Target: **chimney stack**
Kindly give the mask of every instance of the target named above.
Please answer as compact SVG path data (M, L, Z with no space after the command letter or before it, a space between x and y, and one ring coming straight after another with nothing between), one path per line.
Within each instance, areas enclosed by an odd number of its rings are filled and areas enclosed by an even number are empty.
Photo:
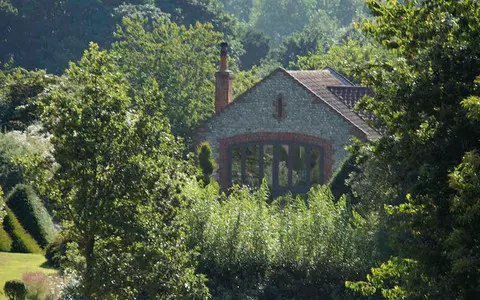
M218 113L222 111L233 101L232 96L233 72L228 69L227 59L228 55L228 44L224 42L220 44L221 48L220 70L215 73L216 82L215 107L215 112Z

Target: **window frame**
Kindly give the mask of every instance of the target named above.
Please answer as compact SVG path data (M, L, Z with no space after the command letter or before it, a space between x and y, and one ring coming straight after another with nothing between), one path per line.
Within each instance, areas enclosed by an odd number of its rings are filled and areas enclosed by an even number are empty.
M241 148L241 181L244 185L246 181L246 151L247 147L258 146L258 163L260 182L264 177L264 153L265 145L273 145L272 180L272 185L270 188L272 196L277 197L288 192L295 194L306 194L314 184L311 183L311 164L310 162L312 150L318 150L320 154L319 159L320 166L318 172L320 185L325 184L324 172L325 170L325 150L322 146L301 142L285 140L269 140L267 141L255 141L233 144L228 147L227 152L227 168L228 184L231 188L233 179L232 170L232 153L235 148ZM293 186L294 152L295 147L305 147L305 177L306 186ZM282 145L288 145L288 182L287 186L279 186L279 165L280 159L279 150Z

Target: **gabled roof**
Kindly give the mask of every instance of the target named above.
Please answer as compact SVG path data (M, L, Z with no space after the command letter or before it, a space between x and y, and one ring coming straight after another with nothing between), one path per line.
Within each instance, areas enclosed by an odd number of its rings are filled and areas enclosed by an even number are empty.
M371 119L370 115L363 115L359 114L353 110L356 103L365 95L373 95L372 91L365 87L355 86L337 72L330 68L326 68L322 70L306 71L290 71L282 70L293 78L309 91L313 93L318 99L328 105L353 125L366 134L368 139L375 139L379 137L379 134L364 121Z
M372 91L365 87L359 86L355 86L339 73L328 67L322 70L304 71L288 71L282 68L277 69L257 83L245 92L239 96L230 104L225 108L227 109L244 101L246 95L264 81L278 73L282 73L290 77L296 81L305 89L317 98L317 102L326 104L350 123L364 133L369 140L374 140L380 137L378 133L365 122L373 118L370 116L363 115L356 113L353 109L357 101L361 99L365 94L373 95Z

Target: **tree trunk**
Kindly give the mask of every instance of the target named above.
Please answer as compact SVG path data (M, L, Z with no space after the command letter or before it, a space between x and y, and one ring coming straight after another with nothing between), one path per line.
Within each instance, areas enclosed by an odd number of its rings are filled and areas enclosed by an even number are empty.
M94 245L95 241L94 239L94 235L92 235L86 239L85 247L85 251L86 265L84 277L84 299L89 300L95 299L94 294L95 289L94 287L95 283L94 266Z

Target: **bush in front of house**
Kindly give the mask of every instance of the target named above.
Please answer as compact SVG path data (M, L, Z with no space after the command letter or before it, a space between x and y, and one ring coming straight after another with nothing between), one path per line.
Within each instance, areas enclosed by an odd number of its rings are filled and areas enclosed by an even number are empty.
M357 299L355 295L349 290L345 288L345 281L351 278L362 278L376 262L376 239L375 234L376 220L363 218L350 208L344 196L336 200L328 187L315 187L309 192L306 201L300 198L294 199L288 196L283 199L278 199L273 205L274 212L279 224L278 231L278 244L269 279L264 295L272 299L284 298L291 299Z
M212 174L216 167L215 161L212 157L212 151L210 146L208 142L205 142L200 144L197 150L198 159L199 165L201 169L203 177L204 178L202 178L205 184L209 184L210 182L210 178Z
M25 284L22 281L18 280L10 280L5 283L4 288L4 293L6 297L10 300L23 300L26 298L27 292L27 288Z
M347 184L347 182L351 173L356 170L355 163L356 157L355 155L351 155L344 161L336 173L331 177L329 184L328 184L332 192L336 199L339 199L342 195L346 195L351 202L357 203L358 201L353 194L351 188Z
M219 195L218 186L210 185L204 188L196 188L194 184L188 184L185 189L184 194L190 204L188 209L183 212L183 216L190 229L188 236L190 246L199 250L199 272L206 274L209 280L207 284L213 297L223 299L265 298L270 299L354 299L355 297L345 286L345 280L361 279L376 262L375 240L376 224L375 218L363 218L352 210L347 204L346 198L342 196L338 202L327 187L319 187L312 189L306 198L287 196L280 198L269 204L270 199L267 186L265 184L257 191L237 187L232 190L229 196Z
M266 201L269 192L264 188L254 194L247 189L236 188L227 198L218 198L218 185L209 185L202 189L197 189L192 185L186 185L187 197L191 203L190 207L185 213L187 223L190 227L189 240L191 247L199 247L199 273L206 274L208 278L207 284L213 297L221 299L249 299L257 298L267 282L270 268L275 254L274 249L278 240L276 229L277 224Z
M22 226L11 210L7 206L7 214L4 220L4 228L7 233L12 239L12 243L11 252L28 253L42 253L42 249L40 247L32 237L28 233Z
M55 236L55 228L51 217L46 209L42 200L37 195L31 186L23 184L17 184L8 195L6 199L7 205L15 214L22 225L34 238L41 247L46 247L51 242L52 242Z

